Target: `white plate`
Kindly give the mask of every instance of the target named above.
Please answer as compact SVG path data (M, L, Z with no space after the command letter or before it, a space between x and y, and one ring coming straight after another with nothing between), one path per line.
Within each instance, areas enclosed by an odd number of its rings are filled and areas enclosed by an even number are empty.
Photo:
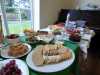
M21 55L14 57L15 56L11 56L8 54L9 48L9 46L5 48L3 49L5 50L1 50L1 56L5 58L19 58L24 56L30 52L32 48L31 47L29 44L25 43L23 44L26 45L28 48L27 52Z
M16 64L21 71L22 73L22 75L29 75L29 70L27 66L24 62L24 61L17 59L5 59L7 60L0 61L0 64L3 64L4 65L8 63L12 60L15 60L16 62Z
M37 36L36 36L38 40L42 40L48 43L55 38L54 37L53 35L39 35Z
M72 54L72 58L68 60L66 60L62 62L55 64L50 64L42 66L36 66L33 62L32 57L32 53L33 55L34 50L29 54L28 55L26 59L26 61L29 67L34 70L40 72L48 73L57 72L65 69L69 67L74 61L75 57L74 53L70 48L70 50ZM37 58L37 60L38 60L38 59Z

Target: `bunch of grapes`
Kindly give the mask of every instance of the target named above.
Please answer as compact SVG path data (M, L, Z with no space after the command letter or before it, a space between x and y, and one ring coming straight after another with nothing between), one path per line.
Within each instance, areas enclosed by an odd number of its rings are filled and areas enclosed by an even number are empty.
M72 41L76 42L80 42L81 38L81 36L77 33L73 34L71 34L69 39Z
M21 75L21 71L17 66L15 60L12 60L3 67L2 68L0 71L0 75Z

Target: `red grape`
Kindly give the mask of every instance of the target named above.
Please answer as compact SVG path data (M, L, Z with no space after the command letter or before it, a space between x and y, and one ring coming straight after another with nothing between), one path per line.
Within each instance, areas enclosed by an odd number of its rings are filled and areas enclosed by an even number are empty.
M12 60L3 67L2 68L0 71L0 75L21 75L22 72L21 71L16 64L16 61L14 60Z

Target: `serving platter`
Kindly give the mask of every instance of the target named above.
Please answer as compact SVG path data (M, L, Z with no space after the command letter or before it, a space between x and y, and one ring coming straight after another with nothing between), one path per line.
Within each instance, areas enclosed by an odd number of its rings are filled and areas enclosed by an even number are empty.
M36 66L33 61L32 58L32 54L36 51L34 50L28 54L27 59L26 57L26 62L31 69L39 72L48 73L56 72L61 71L68 68L71 64L72 66L72 62L73 63L75 59L75 55L73 51L70 49L69 49L72 54L72 57L69 59L55 64L49 64L41 66ZM37 60L38 60L38 59L37 58Z
M27 46L28 49L26 50L28 51L23 54L16 56L11 56L8 54L9 50L9 45L2 50L1 51L0 53L3 58L19 58L24 56L28 54L31 50L32 49L30 45L26 43L22 43Z

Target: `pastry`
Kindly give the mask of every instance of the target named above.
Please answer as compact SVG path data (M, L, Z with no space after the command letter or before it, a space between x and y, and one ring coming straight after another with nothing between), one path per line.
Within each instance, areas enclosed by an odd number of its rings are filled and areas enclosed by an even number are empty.
M59 51L58 50L62 48L63 48L65 47L61 44L56 44L54 45L45 45L43 49L43 54L46 55L55 55L59 54Z
M45 64L44 63L44 61L42 53L42 46L38 46L40 47L36 48L32 55L32 59L34 64L38 66Z
M59 50L58 49L59 54L57 55L48 56L46 55L44 56L45 64L48 64L57 63L67 59L70 59L72 55L71 55L70 51L64 49L63 51Z
M59 55L56 55L52 56L44 56L45 64L48 64L57 63L61 61L61 56Z
M62 54L60 54L62 60L69 59L71 58L71 53L68 51L67 51Z
M8 54L11 56L18 56L23 54L27 52L27 46L21 43L15 43L17 44L12 44L9 46L9 50Z
M44 65L45 64L51 64L58 63L71 58L72 55L68 48L66 48L62 45L61 44L57 44L51 45L53 44L48 44L46 45L38 46L33 53L33 54L32 58L35 65L40 66Z

